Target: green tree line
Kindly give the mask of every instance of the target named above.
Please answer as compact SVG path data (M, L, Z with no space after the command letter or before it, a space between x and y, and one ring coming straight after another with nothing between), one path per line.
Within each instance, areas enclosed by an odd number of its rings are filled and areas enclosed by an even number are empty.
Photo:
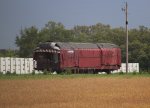
M21 29L19 34L16 37L15 42L19 49L18 53L17 53L19 57L31 57L33 52L33 49L41 42L51 41L70 42L91 42L93 43L98 42L102 43L106 42L113 43L121 47L122 53L122 62L125 62L125 45L126 35L125 28L122 27L118 28L113 28L109 25L101 24L103 23L98 23L94 25L88 26L75 26L71 29L66 29L62 23L58 22L49 21L44 27L39 30L38 28L34 26L27 28ZM137 63L136 62L140 64L140 69L148 71L150 66L150 29L146 27L142 26L137 27L139 28L130 29L129 32L129 62L133 63Z

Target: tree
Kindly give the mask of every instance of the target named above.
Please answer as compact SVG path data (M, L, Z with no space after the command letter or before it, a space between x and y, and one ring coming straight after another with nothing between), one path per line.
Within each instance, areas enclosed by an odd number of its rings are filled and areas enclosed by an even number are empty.
M9 49L8 50L2 49L0 51L0 57L17 57L18 50L17 52L17 50L13 50Z
M75 26L72 31L73 31L73 38L75 42L90 42L91 37L90 36L91 32L90 34L90 27L88 26Z
M21 29L20 33L16 38L16 43L15 41L16 44L19 48L19 56L22 57L31 57L33 52L33 50L36 46L38 43L38 39L37 41L38 35L38 29L36 27L32 26L33 27L26 28L23 30Z
M49 41L62 41L60 42L65 41L71 41L72 39L72 34L71 30L67 30L65 29L63 24L54 22L53 21L49 21L45 26L40 32L39 35L39 39L38 40L42 42Z

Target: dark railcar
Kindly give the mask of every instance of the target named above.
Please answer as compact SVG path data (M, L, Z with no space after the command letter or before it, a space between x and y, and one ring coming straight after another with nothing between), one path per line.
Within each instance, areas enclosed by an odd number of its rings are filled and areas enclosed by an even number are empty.
M40 44L39 44L35 50L34 51L34 59L36 62L35 70L44 70L55 71L59 72L69 69L74 73L86 73L90 72L94 73L101 72L105 72L110 73L111 71L119 69L121 65L121 51L119 47L117 45L108 43L82 43L64 42L48 42Z

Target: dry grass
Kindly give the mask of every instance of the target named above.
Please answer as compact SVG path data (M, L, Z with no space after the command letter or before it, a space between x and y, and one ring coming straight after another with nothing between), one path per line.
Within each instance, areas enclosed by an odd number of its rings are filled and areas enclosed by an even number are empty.
M67 79L57 78L46 80L42 79L36 80L0 80L0 108L120 108L150 108L150 78L143 77L131 78L118 78L114 77L116 78L81 78Z

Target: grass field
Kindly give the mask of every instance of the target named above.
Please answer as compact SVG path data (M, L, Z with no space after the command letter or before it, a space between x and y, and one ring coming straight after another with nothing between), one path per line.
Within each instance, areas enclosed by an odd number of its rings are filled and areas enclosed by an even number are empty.
M120 108L150 108L150 77L147 77L147 75L33 75L10 76L4 75L0 75L0 108Z

